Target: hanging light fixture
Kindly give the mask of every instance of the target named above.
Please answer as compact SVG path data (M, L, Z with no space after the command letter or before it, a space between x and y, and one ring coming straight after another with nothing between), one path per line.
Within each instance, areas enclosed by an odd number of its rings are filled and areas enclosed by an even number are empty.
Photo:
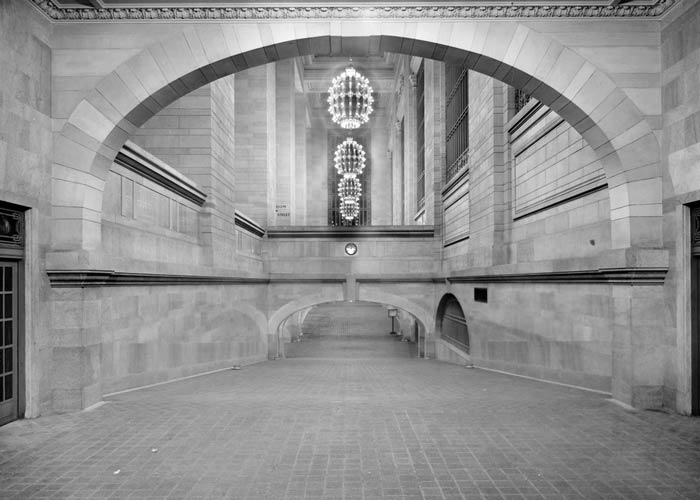
M372 105L374 101L372 94L373 90L369 84L369 80L358 72L350 65L345 71L333 79L332 84L329 88L328 109L334 122L346 129L354 129L367 122L373 110Z
M366 159L366 154L362 146L350 137L337 146L334 156L334 161L335 167L339 175L350 176L356 176L361 174L365 167Z
M341 201L340 210L342 217L347 220L351 221L356 218L359 214L359 204L357 200L351 199Z
M363 147L351 138L349 137L337 146L334 157L335 168L338 174L342 176L338 184L338 193L340 200L340 211L343 218L347 220L352 220L359 215L359 200L362 191L361 187L361 183L358 177L365 168L366 157Z
M354 176L344 176L338 184L338 189L339 197L343 200L350 198L354 199L359 200L361 193L361 184L358 178Z

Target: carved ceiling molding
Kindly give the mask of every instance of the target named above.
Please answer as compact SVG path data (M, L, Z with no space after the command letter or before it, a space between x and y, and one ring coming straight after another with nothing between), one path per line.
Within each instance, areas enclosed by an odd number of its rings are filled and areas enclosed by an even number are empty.
M583 1L578 5L518 5L502 6L498 5L390 6L341 6L325 7L321 6L205 7L186 7L76 8L60 7L51 0L29 0L46 16L56 21L172 21L270 20L287 19L403 19L424 18L447 19L576 18L645 18L661 16L676 4L679 0L659 0L652 4L586 5Z

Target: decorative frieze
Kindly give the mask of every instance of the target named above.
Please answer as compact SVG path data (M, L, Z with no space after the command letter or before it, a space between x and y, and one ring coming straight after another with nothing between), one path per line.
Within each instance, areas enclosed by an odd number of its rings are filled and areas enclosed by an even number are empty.
M19 247L24 247L24 242L23 213L12 209L0 207L0 245Z
M296 6L186 7L114 7L96 8L90 7L72 8L59 6L53 0L29 0L52 21L192 21L320 19L410 19L421 18L444 19L497 19L528 18L639 18L660 17L676 4L679 0L662 0L646 5L621 3L617 5L605 4L592 5L583 1L578 4L553 5L544 3L537 5L485 5L472 1L464 5L357 6L347 5L334 6L302 5Z
M693 207L691 211L691 222L692 226L691 241L692 246L696 247L700 246L700 207Z

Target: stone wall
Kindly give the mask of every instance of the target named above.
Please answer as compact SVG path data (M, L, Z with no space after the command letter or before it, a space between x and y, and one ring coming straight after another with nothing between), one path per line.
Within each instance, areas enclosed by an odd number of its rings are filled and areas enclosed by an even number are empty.
M54 353L51 366L51 407L53 411L75 410L98 402L103 394L231 366L261 361L267 358L267 340L263 313L255 308L265 303L264 288L252 286L192 286L173 285L169 286L132 286L111 288L108 295L99 288L66 288L53 290L53 331L61 346ZM69 347L84 345L79 353Z
M388 316L386 307L379 304L371 304L343 302L341 303L323 304L312 308L305 317L302 327L303 335L324 336L358 336L388 334L391 329L391 320Z
M700 95L698 91L698 75L700 71L700 34L697 27L700 22L700 5L694 2L688 2L665 23L661 32L662 98L664 129L661 142L664 171L664 245L671 250L671 265L665 285L665 305L669 315L662 336L665 361L666 404L686 413L690 412L691 380L691 337L698 334L692 329L691 298L691 221L689 205L700 201Z
M235 148L235 168L236 182L234 187L235 191L236 208L262 226L266 226L268 218L268 163L268 144L270 137L268 126L268 107L272 106L270 94L274 96L274 89L269 89L267 83L268 78L267 73L272 70L271 65L265 65L240 72L235 75L235 130L234 134Z
M62 104L52 99L52 88L62 83L52 78L53 55L51 49L53 26L27 2L13 0L0 2L0 127L0 202L8 202L25 209L26 236L25 257L20 271L25 280L24 293L26 321L24 327L25 343L24 362L28 368L25 373L27 418L38 416L42 410L51 406L49 386L51 375L46 369L52 358L61 348L49 332L50 314L47 302L49 294L48 281L44 272L46 252L51 243L51 215L53 139L52 128L52 114ZM59 184L67 180L65 172L57 173Z
M460 300L467 317L472 344L471 358L475 364L610 392L617 398L643 408L669 405L664 379L666 350L663 339L667 330L660 281L652 286L628 286L596 284L577 279L577 272L628 266L630 261L641 263L647 258L611 252L609 191L603 169L592 148L582 140L581 136L555 113L532 101L514 117L508 115L509 88L485 76L470 73L470 143L469 174L446 190L443 199L446 209L445 242L458 241L444 248L444 268L455 277L452 290ZM487 288L488 304L474 300L474 287ZM455 357L438 346L438 356ZM474 280L479 275L478 284L460 284ZM469 223L459 221L468 215Z
M607 285L578 286L569 284L558 285L525 283L517 284L501 284L485 283L476 285L453 284L450 291L458 298L463 309L469 330L471 359L474 364L526 375L611 392L613 328L615 314L611 287ZM475 302L473 289L478 286L488 290L488 303Z
M201 87L173 103L154 116L133 134L133 141L195 182L207 195L206 203L200 212L198 224L198 236L202 249L201 264L226 269L241 268L254 271L261 266L248 256L236 257L237 235L234 222L235 202L235 119L235 77L231 76Z
M201 207L168 190L145 177L118 164L114 164L104 192L102 224L103 251L109 256L114 269L147 272L195 273L203 265L199 237L199 215Z

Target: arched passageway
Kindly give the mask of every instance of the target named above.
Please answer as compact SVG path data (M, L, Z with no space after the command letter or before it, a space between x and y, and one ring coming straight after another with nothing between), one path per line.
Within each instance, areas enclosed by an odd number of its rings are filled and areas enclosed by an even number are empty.
M52 235L52 249L63 252L62 262L71 267L84 260L83 252L99 251L101 243L99 217L105 180L116 154L134 130L163 108L185 94L209 82L247 68L287 58L312 54L352 56L358 54L402 53L466 66L522 89L544 103L570 123L593 148L605 171L610 195L612 248L659 247L661 243L661 197L658 142L640 110L595 64L548 36L517 22L502 24L455 22L436 30L437 24L419 21L369 24L361 21L343 22L339 35L333 23L285 25L254 24L197 26L143 49L104 77L74 110L57 138L53 170L54 231ZM76 262L72 262L66 251L75 251ZM416 33L409 37L398 33ZM637 175L644 168L645 176Z
M415 316L405 310L379 303L364 301L336 301L317 304L292 314L282 321L278 327L279 357L292 358L341 358L345 359L380 358L404 358L417 357L419 336L414 333L424 330Z

